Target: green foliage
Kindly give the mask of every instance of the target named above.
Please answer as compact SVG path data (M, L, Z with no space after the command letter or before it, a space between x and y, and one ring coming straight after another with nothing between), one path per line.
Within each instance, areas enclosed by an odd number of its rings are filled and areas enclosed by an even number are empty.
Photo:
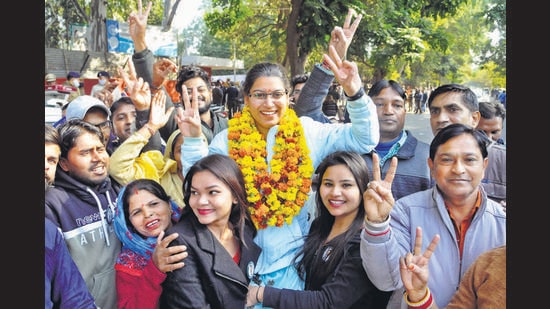
M445 82L458 82L473 79L481 79L480 83L506 84L506 0L269 0L202 0L207 7L203 22L196 22L179 37L185 38L177 45L207 56L232 58L234 54L245 62L245 68L261 61L280 62L290 71L311 71L314 63L319 61L326 50L333 26L342 26L349 8L354 8L363 18L348 52L348 59L356 61L365 81L369 82L388 77L413 85L435 85ZM47 0L45 10L45 46L65 48L68 41L67 29L72 24L85 24L89 15L89 2L102 0L75 0L81 7L86 16L82 16L76 8L72 0ZM126 20L130 12L137 9L135 0L108 1L107 8L107 18ZM149 19L149 25L161 25L164 6L164 1L155 1ZM293 7L297 8L296 33L289 33L295 28L288 22ZM491 40L486 34L492 32L499 34L498 40Z
M67 49L71 38L69 30L71 25L77 24L80 25L88 25L89 23L91 2L104 0L47 0L45 3L45 47ZM106 8L107 10L107 18L126 22L130 13L137 10L136 0L118 0L116 1L108 1ZM148 20L148 25L161 25L162 21L164 8L163 1L154 1ZM83 16L75 5L76 2L85 14ZM143 0L144 9L149 1Z

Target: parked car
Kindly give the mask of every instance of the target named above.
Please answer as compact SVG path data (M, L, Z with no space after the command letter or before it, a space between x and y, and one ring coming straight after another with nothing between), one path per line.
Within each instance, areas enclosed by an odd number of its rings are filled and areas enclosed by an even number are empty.
M62 85L54 85L52 86L45 86L45 123L53 124L57 121L62 118L62 107L69 102L67 100L70 93L76 90L74 87Z
M45 123L52 124L62 118L62 106L68 102L65 100L51 99L51 98L45 100Z

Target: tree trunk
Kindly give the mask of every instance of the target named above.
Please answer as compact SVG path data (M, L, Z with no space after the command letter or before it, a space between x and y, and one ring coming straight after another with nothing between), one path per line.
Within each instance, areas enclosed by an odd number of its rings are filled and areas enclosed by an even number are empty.
M178 7L180 2L180 0L176 0L173 6L169 5L165 6L165 10L169 10L170 10L169 15L167 11L165 11L164 15L165 17L167 16L166 20L163 19L162 26L162 31L166 32L170 30L171 29L171 25L175 16ZM172 0L166 0L167 3L171 4ZM170 9L171 6L171 11Z
M288 62L290 67L290 71L291 77L297 74L301 74L304 72L305 62L304 55L299 53L299 47L298 49L300 35L297 29L297 22L299 15L301 5L302 7L303 0L292 0L292 8L290 14L288 18L288 24L286 32L287 36L286 38L287 52L286 51Z
M88 50L95 52L107 52L108 50L107 38L106 21L106 5L107 1L103 0L93 0L90 4L90 9L91 15L89 21L89 26L87 38L87 42Z
M380 68L375 68L371 82L373 84L385 78L385 77L387 73L384 69Z

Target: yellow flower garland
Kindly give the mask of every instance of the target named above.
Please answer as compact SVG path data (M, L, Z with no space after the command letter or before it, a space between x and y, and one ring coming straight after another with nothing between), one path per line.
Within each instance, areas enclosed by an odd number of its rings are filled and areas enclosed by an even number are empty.
M243 172L248 199L251 204L249 208L252 219L257 229L263 229L269 226L281 227L284 223L291 224L294 216L298 214L308 198L311 185L311 177L314 171L308 148L305 140L303 128L299 119L292 109L287 109L280 122L276 136L270 168L268 172L266 142L257 128L247 105L241 113L236 113L233 118L229 120L228 139L228 146L229 156L235 160Z

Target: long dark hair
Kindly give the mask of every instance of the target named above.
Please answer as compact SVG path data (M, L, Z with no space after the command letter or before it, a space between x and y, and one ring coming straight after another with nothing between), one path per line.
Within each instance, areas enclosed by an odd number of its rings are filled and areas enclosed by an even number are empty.
M187 216L190 212L195 219L196 218L189 205L192 181L195 174L202 171L208 171L214 175L229 187L233 195L237 200L237 204L232 204L229 220L235 236L243 246L247 246L242 237L244 230L244 226L249 225L253 230L253 237L256 235L257 231L253 223L248 209L249 205L247 198L245 187L244 177L239 167L233 159L225 155L217 154L211 154L197 161L189 170L185 177L183 185L184 201L187 206L183 209Z
M317 188L315 197L316 203L317 216L313 221L304 245L295 259L302 257L297 266L300 277L304 280L311 277L311 272L316 272L315 277L326 277L329 273L333 272L340 261L346 254L345 246L357 233L361 229L363 225L365 214L362 193L366 190L369 180L368 167L364 159L358 153L349 151L337 151L328 155L320 164L317 168L316 173L318 176L318 187L322 184L322 178L328 167L341 164L346 166L352 173L361 193L360 204L355 218L347 231L331 240L332 247L331 258L327 260L326 267L311 269L315 261L316 255L325 242L331 230L335 220L323 203L319 187Z

